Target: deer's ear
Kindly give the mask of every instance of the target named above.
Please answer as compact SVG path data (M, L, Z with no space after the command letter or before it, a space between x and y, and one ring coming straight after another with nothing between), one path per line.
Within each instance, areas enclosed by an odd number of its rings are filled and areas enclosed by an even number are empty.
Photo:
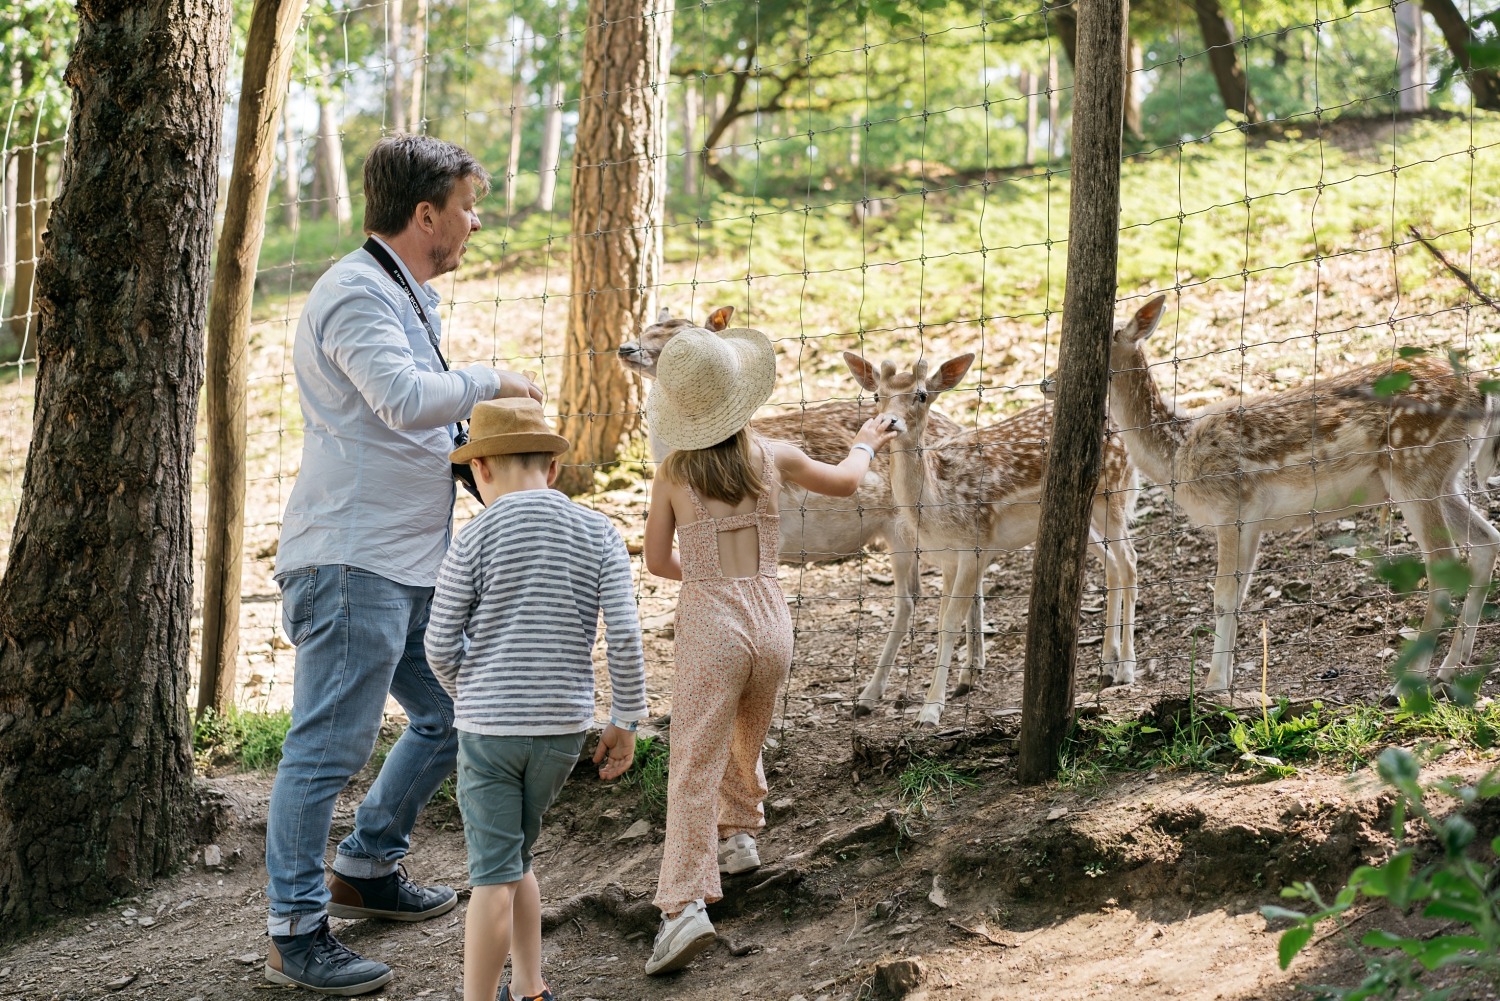
M725 306L714 310L707 319L707 330L718 332L727 329L734 310L733 306Z
M1141 307L1127 324L1124 331L1125 337L1132 342L1137 342L1145 339L1157 328L1164 314L1166 299L1166 295L1158 295Z
M670 310L666 307L662 307L659 311L656 323L661 324L668 322L671 318Z
M877 382L873 366L863 358L853 352L845 351L843 357L852 375L862 388L869 392L873 393L877 391Z
M960 383L969 370L975 358L974 353L967 353L944 362L938 369L934 377L926 383L926 390L936 393L948 391Z

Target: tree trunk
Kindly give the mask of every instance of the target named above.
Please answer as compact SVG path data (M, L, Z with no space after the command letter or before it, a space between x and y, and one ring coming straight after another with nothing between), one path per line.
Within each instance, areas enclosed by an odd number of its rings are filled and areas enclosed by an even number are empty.
M1218 0L1184 0L1196 15L1221 97L1226 109L1241 113L1247 123L1255 124L1263 120L1250 92L1248 82L1239 60L1234 26L1225 14Z
M520 66L515 69L517 75L513 84L511 94L509 147L505 180L506 216L514 215L515 209L522 139L523 110L527 92L524 84L520 78Z
M9 564L0 583L0 836L0 938L15 937L50 916L138 893L147 880L167 874L186 847L193 775L187 692L192 587L191 462L202 368L201 332L207 305L231 8L205 0L148 0L130 4L80 4L77 40L66 77L74 93L61 187L38 275L39 357L33 437Z
M1073 713L1075 665L1085 551L1089 533L1089 516L1102 465L1109 353L1117 279L1124 38L1128 17L1128 0L1091 0L1080 7L1073 115L1074 125L1065 300L1058 370L1059 383L1041 502L1042 517L1035 552L1024 667L1023 710L1017 766L1021 782L1038 783L1054 776Z
M1024 99L1024 143L1023 162L1028 165L1035 163L1038 137L1038 96L1036 92L1036 77L1028 70L1021 70L1019 84Z
M197 710L227 711L233 700L238 649L244 517L246 434L246 358L251 302L275 160L279 115L289 83L295 35L307 0L255 0L244 58L235 152L215 266L206 345L206 392L208 463L208 490L202 642Z
M337 122L334 118L331 101L321 94L318 101L319 121L315 163L321 183L322 198L326 201L326 209L336 217L340 233L347 232L352 220L352 206L342 148L342 141Z
M301 165L299 148L289 116L283 116L285 173L283 179L283 222L288 229L295 234L300 226Z
M414 132L425 132L422 113L427 59L427 22L429 14L429 0L415 0L415 11L411 35L411 45L412 59L410 104L407 119L408 128Z
M1395 6L1395 17L1397 37L1397 86L1400 111L1413 113L1428 110L1428 96L1426 82L1427 68L1421 6L1416 0L1398 0Z
M667 114L664 83L668 82L672 0L590 0L584 50L581 98L573 176L570 310L559 408L565 435L574 443L558 486L574 495L591 489L595 467L616 460L622 438L636 427L640 402L634 384L617 365L616 348L654 320L654 298L660 281L662 241L658 220L663 216Z
M682 140L684 153L682 158L683 170L683 194L690 197L697 194L697 176L698 148L694 141L697 129L698 118L701 112L701 105L696 81L690 78L685 83L683 94Z
M1467 22L1452 0L1422 0L1422 8L1433 17L1455 61L1463 70L1476 107L1492 110L1500 110L1500 79L1494 69L1473 69L1469 47L1477 42Z
M42 252L42 238L48 224L50 202L47 178L49 165L47 156L48 146L39 139L17 149L15 166L16 192L14 282L9 312L11 334L17 344L24 347L36 333L36 271ZM24 126L17 133L29 137L36 135L36 129Z
M554 204L561 145L564 89L561 82L551 82L544 85L542 93L543 113L543 134L539 165L539 178L540 184L535 207L542 212L551 212Z
M713 122L705 138L701 162L704 175L711 179L725 191L733 191L736 187L733 176L724 168L719 158L718 149L726 136L742 115L741 106L750 75L750 67L754 66L756 50L753 44L744 57L746 70L731 72L732 81L728 94L721 90L715 96Z
M1124 62L1125 68L1123 116L1124 133L1134 139L1142 138L1142 114L1139 83L1142 55L1140 44L1133 38L1127 38L1125 42Z
M1063 155L1062 128L1060 110L1061 89L1058 59L1054 50L1049 56L1048 71L1048 139L1049 159L1054 160L1060 159Z
M386 0L386 17L388 21L386 62L388 67L389 91L388 112L391 131L398 133L406 133L407 96L405 92L405 68L402 60L404 45L404 0Z

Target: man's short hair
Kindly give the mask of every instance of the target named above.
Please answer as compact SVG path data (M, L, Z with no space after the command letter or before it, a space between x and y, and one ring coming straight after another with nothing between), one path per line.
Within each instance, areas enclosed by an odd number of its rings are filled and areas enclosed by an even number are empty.
M397 134L380 139L371 150L364 164L365 231L384 236L394 236L405 230L419 204L425 201L443 209L457 181L463 177L471 177L477 193L482 196L489 188L489 174L468 151L454 144L426 135Z
M551 462L558 457L557 453L549 452L529 452L525 453L509 453L485 456L485 460L498 466L507 465L535 472L545 472L549 467Z

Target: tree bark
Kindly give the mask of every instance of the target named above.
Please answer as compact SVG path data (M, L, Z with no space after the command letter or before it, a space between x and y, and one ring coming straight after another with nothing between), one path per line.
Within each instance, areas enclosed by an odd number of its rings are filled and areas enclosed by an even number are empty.
M573 176L570 310L559 408L565 435L574 443L558 486L574 495L592 488L594 468L616 460L622 438L637 425L639 402L634 383L616 363L616 347L652 321L662 265L660 220L663 214L667 115L664 84L669 80L672 0L590 0L584 51L581 98Z
M701 106L696 80L689 78L684 82L683 95L682 139L684 152L682 157L683 171L683 194L690 197L697 194L697 178L698 146L694 143Z
M1066 288L1058 372L1059 383L1041 502L1041 517L1027 625L1018 775L1022 782L1038 783L1054 776L1073 713L1075 660L1089 514L1102 466L1110 336L1117 281L1124 35L1128 21L1128 0L1090 0L1080 5L1073 113L1073 141Z
M283 116L284 140L284 159L285 171L283 179L283 223L291 232L296 233L300 224L301 166L300 153L292 124L289 116Z
M315 162L321 185L321 193L327 209L336 218L340 232L347 232L352 221L352 205L338 124L333 114L331 101L321 94L318 101L319 121ZM325 69L325 78L329 75Z
M215 266L206 345L206 392L208 463L208 490L202 642L197 710L227 711L233 700L239 633L245 490L247 351L249 318L257 265L264 234L266 207L274 170L279 118L289 82L296 30L307 0L255 0L245 50L235 152Z
M392 132L406 133L407 96L405 92L405 71L402 60L404 45L404 0L386 0L386 16L388 20L386 61L388 69L389 89L388 113Z
M564 89L560 80L544 84L542 93L543 115L543 134L539 165L539 189L535 207L542 212L551 212L554 206L561 145Z
M191 812L192 746L187 696L192 585L191 460L203 366L201 332L206 311L230 22L229 5L203 0L80 3L78 35L66 78L73 91L69 144L38 278L39 356L33 437L8 568L0 582L0 819L0 938L18 936L48 917L137 893L148 879L166 874L183 852Z
M1500 110L1500 78L1494 69L1474 69L1468 47L1477 41L1463 15L1451 0L1422 0L1422 8L1433 17L1455 61L1463 71L1476 107L1492 110Z
M1142 138L1142 114L1139 81L1142 58L1141 46L1133 37L1127 37L1125 44L1125 64L1123 119L1124 133L1134 139Z
M1058 59L1054 50L1049 56L1048 67L1048 139L1049 160L1059 159L1063 156L1062 127L1060 109L1060 101L1061 91Z
M429 0L415 0L415 10L411 35L412 62L410 102L406 125L412 132L425 132L422 113L427 61L427 21L429 14Z
M1023 162L1028 165L1035 164L1038 133L1038 96L1036 92L1036 78L1030 70L1020 70L1019 86L1024 98L1024 133Z
M1421 5L1415 0L1399 0L1394 7L1397 37L1397 85L1399 109L1404 112L1414 113L1428 110L1428 96L1426 80L1427 67Z
M19 148L16 153L15 169L16 183L15 246L14 283L9 312L11 334L17 345L25 347L36 331L36 271L42 252L42 237L47 227L50 207L47 146L38 139ZM36 130L24 126L17 133L27 137L36 135Z
M1241 113L1247 123L1256 124L1263 120L1258 108L1254 101L1236 50L1236 34L1233 24L1225 14L1218 0L1185 0L1197 17L1214 76L1225 108Z
M514 67L515 76L511 92L509 147L505 180L505 196L507 216L514 215L523 132L523 110L527 92L521 77L521 65Z

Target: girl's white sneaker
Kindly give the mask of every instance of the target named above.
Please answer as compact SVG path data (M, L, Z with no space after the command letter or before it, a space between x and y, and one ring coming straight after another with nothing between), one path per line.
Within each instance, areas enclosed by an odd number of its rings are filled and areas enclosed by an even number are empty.
M748 834L739 833L721 841L718 848L718 867L721 874L732 875L749 871L757 868L761 865L755 839Z
M654 944L653 954L645 967L646 975L657 975L680 970L713 944L717 936L701 899L688 904L675 918L664 918Z

